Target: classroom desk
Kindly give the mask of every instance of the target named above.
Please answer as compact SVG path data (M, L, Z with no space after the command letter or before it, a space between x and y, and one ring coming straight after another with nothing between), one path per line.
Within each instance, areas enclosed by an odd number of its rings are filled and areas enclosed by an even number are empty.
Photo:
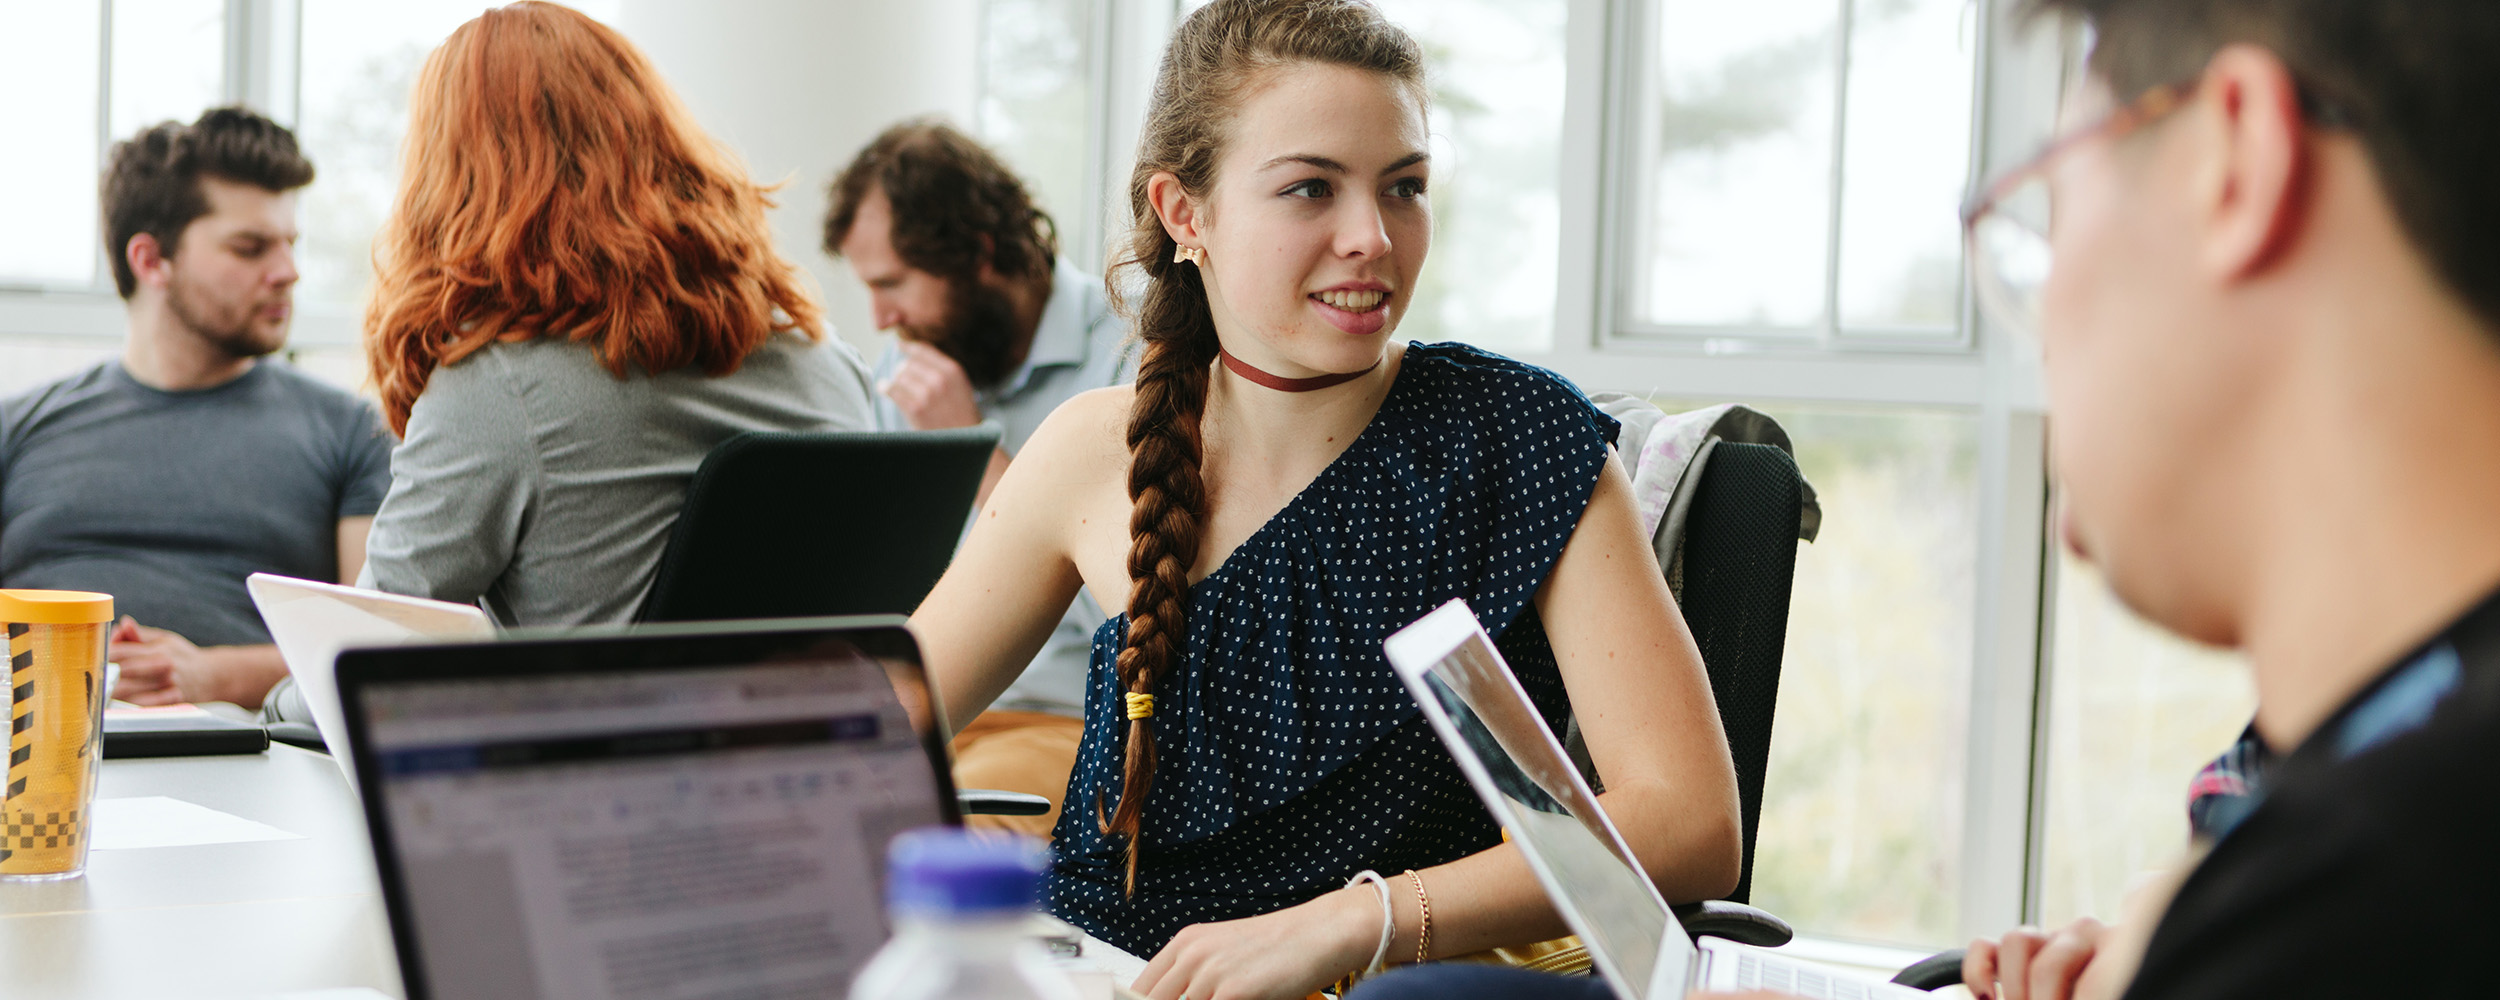
M169 796L276 827L304 839L93 851L85 878L53 883L0 883L0 997L72 1000L251 998L362 986L400 997L401 988L357 800L328 757L277 744L265 754L105 761L99 798Z

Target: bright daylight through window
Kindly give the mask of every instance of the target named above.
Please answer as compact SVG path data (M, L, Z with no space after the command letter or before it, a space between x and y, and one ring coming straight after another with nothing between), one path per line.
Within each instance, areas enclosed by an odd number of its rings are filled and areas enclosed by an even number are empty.
M1812 935L1927 946L1953 941L1955 935L1965 744L1975 605L1977 421L1968 413L1948 410L1757 404L1793 437L1799 468L1819 494L1825 520L1817 541L1799 547L1754 870L1754 901ZM1668 411L1694 408L1697 403L1660 399Z
M0 156L0 252L0 288L103 289L111 279L101 265L97 211L97 178L109 144L159 120L191 118L219 101L225 85L226 11L224 0L123 0L112 5L110 32L105 32L105 4L93 0L0 6L0 87L23 98L11 125L16 149L44 154ZM109 40L109 82L104 74ZM99 95L107 106L99 121Z
M1978 7L1966 0L1765 0L1746 4L1660 0L1651 8L1623 142L1632 181L1624 187L1621 330L1812 342L1826 338L1961 344L1960 252L1955 212L1968 172Z
M2119 605L2098 572L2070 554L2058 561L2050 718L2045 728L2048 751L2046 864L2042 876L2041 921L2051 927L2087 914L2106 920L2120 913L2123 894L2148 870L2178 864L2187 852L2189 832L2186 807L2190 776L2232 744L2255 711L2255 695L2244 662L2236 655L2198 647L2161 632Z
M1040 207L1051 215L1057 227L1063 253L1079 252L1078 237L1100 213L1088 204L1092 124L1093 4L1083 0L988 0L983 9L980 68L983 75L975 126L981 138L1021 176ZM1079 266L1095 270L1099 262L1080 260Z
M1561 0L1382 0L1383 12L1418 38L1431 68L1432 196L1435 219L1433 245L1401 333L1415 341L1459 340L1504 353L1534 355L1552 345L1559 238L1558 184L1567 4Z

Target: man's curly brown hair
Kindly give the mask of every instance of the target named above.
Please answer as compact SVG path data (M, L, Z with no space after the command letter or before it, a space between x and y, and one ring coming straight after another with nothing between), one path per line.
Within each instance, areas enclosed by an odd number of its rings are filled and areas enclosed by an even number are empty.
M893 248L906 265L952 280L970 279L986 261L1004 278L1032 280L1048 275L1056 262L1057 229L1049 215L1036 206L1022 181L988 149L939 119L918 117L889 127L856 155L832 183L824 232L823 249L836 257L855 223L860 205L871 190L882 190L893 209Z

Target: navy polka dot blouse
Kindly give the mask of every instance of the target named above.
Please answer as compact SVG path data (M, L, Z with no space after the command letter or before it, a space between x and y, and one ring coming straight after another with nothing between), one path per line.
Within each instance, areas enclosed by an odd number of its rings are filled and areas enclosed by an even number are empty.
M1311 900L1367 867L1389 874L1445 863L1499 843L1499 832L1384 659L1382 640L1453 597L1464 597L1485 623L1547 721L1559 730L1569 706L1532 599L1571 536L1605 462L1617 425L1556 374L1459 344L1412 344L1379 413L1336 461L1188 593L1186 659L1160 681L1154 727L1159 764L1145 809L1136 895L1123 893L1124 843L1096 826L1096 801L1106 815L1119 796L1126 724L1113 659L1124 641L1127 615L1111 618L1095 633L1083 739L1060 821L1048 891L1054 913L1143 958L1191 923L1247 917Z

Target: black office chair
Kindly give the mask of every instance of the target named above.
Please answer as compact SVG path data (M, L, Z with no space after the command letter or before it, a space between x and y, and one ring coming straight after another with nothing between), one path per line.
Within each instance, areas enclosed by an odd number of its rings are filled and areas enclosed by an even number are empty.
M1740 800L1742 843L1740 882L1727 898L1677 908L1689 932L1774 948L1791 940L1795 932L1780 918L1747 904L1781 668L1806 486L1791 456L1779 446L1721 441L1715 444L1697 485L1681 545L1680 608L1700 651L1733 757Z
M913 612L942 574L963 531L999 433L992 426L958 430L889 433L819 432L741 434L716 447L698 467L638 621L671 622Z
M698 467L638 621L671 622L913 612L942 574L971 515L978 488L1000 435L993 426L958 430L886 433L818 432L740 434L717 446ZM958 794L960 812L969 815L1041 815L1050 809L1045 798L1007 791L963 788Z

